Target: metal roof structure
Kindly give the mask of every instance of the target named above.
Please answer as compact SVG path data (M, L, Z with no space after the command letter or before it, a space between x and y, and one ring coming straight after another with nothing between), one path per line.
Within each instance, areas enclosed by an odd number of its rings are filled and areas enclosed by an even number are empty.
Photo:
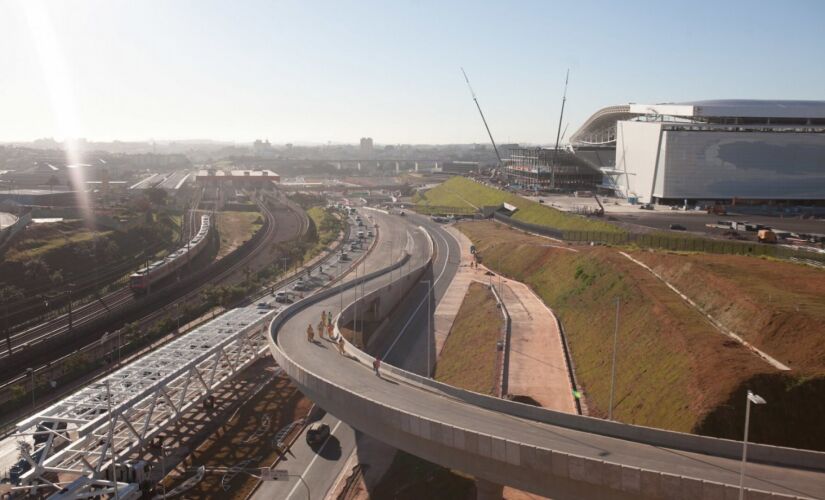
M109 491L116 485L120 493L125 495L134 488L134 484L123 482L114 483L108 480L107 470L113 462L118 463L143 447L156 435L206 398L218 387L259 358L266 350L265 327L275 310L264 310L251 306L232 310L74 393L17 425L17 432L24 437L40 434L41 442L26 456L32 468L22 475L23 483L38 491L47 488L63 489L66 485L56 483L57 474L76 474L76 480L68 485L71 495L60 498L90 498Z
M570 138L570 143L573 147L580 146L616 146L616 122L645 117L655 120L705 123L742 124L762 123L770 125L825 125L825 101L728 99L726 100L707 100L676 103L643 104L633 103L602 108L589 117L585 122Z

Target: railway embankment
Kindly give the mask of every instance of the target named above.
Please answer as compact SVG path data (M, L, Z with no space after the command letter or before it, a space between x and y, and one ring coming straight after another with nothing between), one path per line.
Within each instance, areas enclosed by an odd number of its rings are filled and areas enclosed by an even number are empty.
M779 370L741 344L722 334L704 315L652 273L609 247L565 247L494 222L459 223L458 227L474 242L486 266L529 285L556 314L563 324L578 377L592 415L606 417L609 409L611 361L617 297L620 301L614 415L619 421L668 429L740 439L744 412L745 391L750 389L768 399L769 404L752 413L751 435L758 442L825 450L825 432L822 428L825 396L824 361L819 348L823 334L821 302L825 273L815 268L753 257L737 256L671 254L638 251L631 253L661 274L674 280L695 302L712 311L727 327L743 332L756 346L790 364L791 371ZM795 289L791 283L805 282Z

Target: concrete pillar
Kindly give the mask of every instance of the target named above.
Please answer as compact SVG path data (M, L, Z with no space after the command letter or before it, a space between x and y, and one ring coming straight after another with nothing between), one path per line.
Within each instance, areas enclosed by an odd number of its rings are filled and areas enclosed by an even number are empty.
M415 162L415 164L414 168L415 172L418 172L419 169L418 162Z
M503 496L503 485L497 484L480 478L476 478L477 500L502 500Z
M395 172L398 173L399 173L399 162L396 161L395 164Z
M357 164L357 170L360 171L361 169L361 164L359 161Z

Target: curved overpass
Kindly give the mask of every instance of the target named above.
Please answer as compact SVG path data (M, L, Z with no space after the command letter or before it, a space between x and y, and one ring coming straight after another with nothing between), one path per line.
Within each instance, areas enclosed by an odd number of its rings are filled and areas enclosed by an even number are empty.
M505 484L556 499L603 498L737 498L741 446L739 442L670 432L550 411L460 390L387 365L384 379L373 376L370 356L348 345L348 357L341 357L328 342L308 343L304 334L307 323L317 320L321 310L338 310L339 293L350 294L346 304L355 299L352 280L293 305L272 321L270 343L274 358L307 396L349 425L391 445L441 465L461 470L491 483ZM746 482L747 498L825 498L825 454L763 445L750 445ZM411 261L401 269L412 268L390 284L376 259L366 264L371 272L359 280L366 294L358 301L365 305L381 300L386 304L400 290L414 286L426 274L445 274L447 264L429 262L430 243L419 230L415 232ZM396 232L403 225L396 223L389 225ZM420 310L402 303L401 308Z

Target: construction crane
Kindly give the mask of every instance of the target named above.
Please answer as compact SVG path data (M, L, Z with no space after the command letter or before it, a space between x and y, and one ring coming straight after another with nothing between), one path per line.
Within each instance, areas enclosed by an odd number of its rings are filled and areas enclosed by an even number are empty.
M461 70L476 106L478 110L493 147L498 161L498 165L499 169L503 168L502 160L493 137L479 103L476 95L471 85L468 77L462 66Z
M555 172L558 166L558 157L561 134L561 129L564 113L569 77L569 67L566 73L564 90L560 114L559 123L557 130L557 134L553 159L553 164L551 168L551 188L555 189L556 186L555 181Z

